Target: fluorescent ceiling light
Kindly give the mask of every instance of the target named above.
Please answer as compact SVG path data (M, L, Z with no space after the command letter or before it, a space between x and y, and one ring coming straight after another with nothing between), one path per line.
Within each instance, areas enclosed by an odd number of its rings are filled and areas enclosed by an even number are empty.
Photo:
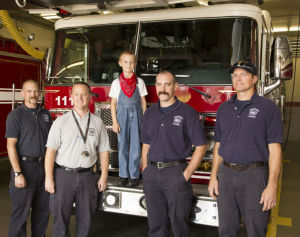
M279 28L274 28L274 30L272 31L277 32L287 32L288 30L288 28L286 27L277 27Z
M277 32L286 32L290 31L288 32L295 31L299 31L300 29L299 30L298 26L290 26L292 27L287 28L289 27L278 27L274 28L274 30L272 31Z
M197 2L201 5L208 6L208 1L204 0L197 0Z
M113 14L113 12L109 10L104 10L103 13L103 14L107 15L105 14Z
M29 14L54 14L58 13L58 11L53 9L30 9L28 10Z
M168 4L173 4L184 3L189 2L193 2L196 0L168 0L168 2L167 0Z
M43 18L47 20L59 19L62 18L56 15L51 15L49 16L44 16Z
M293 26L289 28L289 31L299 31L300 30L298 26Z
M58 15L55 13L45 13L47 14L43 13L39 16L43 17L54 16Z

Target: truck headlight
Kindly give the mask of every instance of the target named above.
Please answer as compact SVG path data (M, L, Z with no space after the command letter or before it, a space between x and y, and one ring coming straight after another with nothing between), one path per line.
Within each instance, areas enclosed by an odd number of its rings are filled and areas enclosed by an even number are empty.
M143 196L141 197L139 203L140 201L140 205L143 209L147 210L146 203L146 201L145 196Z
M104 195L104 205L107 207L120 208L120 193L114 192L106 192Z

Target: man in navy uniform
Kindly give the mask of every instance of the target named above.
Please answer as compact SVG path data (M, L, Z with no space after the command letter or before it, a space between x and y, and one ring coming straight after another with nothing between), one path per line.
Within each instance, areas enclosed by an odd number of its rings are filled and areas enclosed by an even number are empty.
M146 199L149 229L149 237L165 237L169 236L169 225L171 225L174 237L189 237L189 231L188 218L190 211L193 191L189 180L194 171L198 168L206 149L206 139L204 134L204 130L195 110L192 107L177 100L175 96L175 91L178 85L173 74L168 71L163 71L156 76L156 91L160 101L146 110L142 124L142 140L143 144L142 155L142 163L144 191ZM195 149L190 162L187 166L186 158L190 156L193 144Z
M281 115L279 110L273 102L269 100L257 95L255 91L255 83L258 81L256 68L251 61L242 61L233 65L230 70L232 74L232 82L237 94L228 101L222 104L217 113L217 120L215 130L215 145L213 153L213 160L211 176L208 190L211 197L217 199L219 214L219 233L221 237L232 237L237 236L240 228L241 214L246 226L248 237L262 237L266 235L269 216L269 210L276 206L276 193L281 166L281 158L282 128Z
M10 112L7 118L6 125L7 150L12 168L10 186L10 191L12 202L12 210L9 227L9 237L26 237L26 223L31 208L31 230L32 236L44 237L47 227L49 214L48 205L49 195L44 189L45 176L43 163L44 159L45 149L48 133L52 123L50 114L47 110L42 108L38 105L38 101L40 94L39 86L37 82L33 80L28 80L23 83L21 92L24 99L24 103L14 110Z

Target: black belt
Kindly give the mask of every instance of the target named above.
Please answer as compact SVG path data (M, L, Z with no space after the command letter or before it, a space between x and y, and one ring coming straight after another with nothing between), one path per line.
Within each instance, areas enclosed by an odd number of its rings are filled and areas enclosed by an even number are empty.
M255 168L265 166L267 166L267 163L263 162L258 162L250 163L246 165L237 164L224 161L224 164L225 166L230 168L234 170L241 171Z
M44 157L34 157L26 156L22 156L19 158L23 161L30 161L43 162L44 161Z
M157 167L159 169L173 167L178 166L187 162L186 161L185 159L182 160L178 160L167 162L157 162L149 160L148 163L152 165Z
M93 171L93 166L89 168L80 168L82 167L76 168L70 168L56 164L56 167L64 170L67 171L75 173L81 173L89 171Z

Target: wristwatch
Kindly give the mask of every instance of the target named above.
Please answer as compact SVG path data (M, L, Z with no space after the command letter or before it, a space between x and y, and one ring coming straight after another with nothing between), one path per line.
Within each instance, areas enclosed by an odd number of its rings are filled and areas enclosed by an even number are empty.
M16 177L17 177L22 174L24 173L21 171L19 172L14 172L15 176Z

